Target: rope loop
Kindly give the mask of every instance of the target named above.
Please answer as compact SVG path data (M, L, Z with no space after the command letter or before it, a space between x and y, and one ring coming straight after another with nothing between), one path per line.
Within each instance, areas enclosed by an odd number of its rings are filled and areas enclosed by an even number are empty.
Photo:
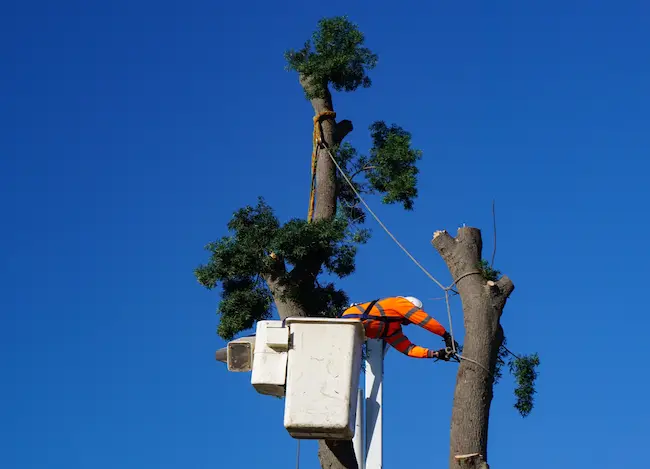
M314 128L313 131L313 146L311 164L311 179L310 196L308 216L307 218L310 223L313 221L313 217L315 205L315 192L316 186L315 181L317 162L317 151L319 146L323 143L321 123L324 118L335 118L337 114L333 111L322 111L313 117Z

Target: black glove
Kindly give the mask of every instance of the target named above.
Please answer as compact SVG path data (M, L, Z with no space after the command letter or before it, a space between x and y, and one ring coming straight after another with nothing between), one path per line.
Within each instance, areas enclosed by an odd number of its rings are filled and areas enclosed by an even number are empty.
M451 334L448 333L450 332L445 332L442 336L445 342L446 347L447 347L458 352L459 350L459 346L458 342L452 339Z
M445 349L441 349L436 352L438 360L439 359L445 361L449 361L450 357L451 356L447 354L447 350Z

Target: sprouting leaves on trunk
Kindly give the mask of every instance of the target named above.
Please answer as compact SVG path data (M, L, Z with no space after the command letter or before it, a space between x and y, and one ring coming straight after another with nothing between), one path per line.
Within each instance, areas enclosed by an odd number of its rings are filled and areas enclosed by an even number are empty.
M376 54L372 53L368 48L363 46L365 38L356 25L352 23L346 17L322 18L318 23L318 29L312 34L312 39L305 42L304 47L298 50L291 49L284 53L287 64L287 68L311 79L313 86L305 91L307 99L322 98L327 94L327 88L330 83L336 91L354 91L360 86L367 88L371 86L371 80L367 72L375 67L378 59Z

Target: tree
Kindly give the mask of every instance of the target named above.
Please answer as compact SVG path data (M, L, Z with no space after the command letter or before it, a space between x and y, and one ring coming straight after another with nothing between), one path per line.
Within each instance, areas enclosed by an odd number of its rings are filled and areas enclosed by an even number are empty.
M364 35L345 17L321 19L311 39L301 49L286 51L287 70L296 72L301 86L314 111L314 145L312 157L312 190L310 194L307 219L294 218L282 224L261 196L256 205L239 208L226 226L231 233L205 246L210 253L208 262L194 270L199 283L209 289L221 287L218 334L227 341L255 325L255 321L270 318L275 309L281 319L293 316L335 316L349 304L347 294L333 283L322 279L327 273L341 279L354 273L357 249L368 240L371 232L363 227L365 216L354 191L336 168L335 160L359 193L380 195L384 204L401 204L405 210L412 210L417 196L417 163L422 157L422 151L412 148L410 134L399 126L378 120L369 126L372 145L367 155L361 154L343 139L354 129L350 120L336 121L331 91L348 92L372 86L368 72L377 65L377 56L364 46ZM443 232L432 241L456 278L471 269L481 272L481 276L466 276L457 283L465 314L467 356L479 363L485 363L489 373L463 360L459 368L452 422L452 467L458 467L454 456L461 450L475 451L486 459L488 417L493 384L497 381L506 353L499 319L507 298L514 287L507 277L502 277L481 263L481 239L479 230L467 228L456 239ZM319 441L318 456L323 469L357 469L352 441ZM529 385L534 381L534 361L511 361L512 369L524 377L522 383ZM531 411L534 388L520 385L522 414Z
M516 377L518 386L515 391L517 399L515 407L524 418L533 409L534 385L539 358L535 355L520 357L507 350L504 332L500 320L507 300L514 289L514 284L507 276L503 276L482 258L482 240L480 230L463 226L454 239L445 231L435 231L432 243L445 262L455 282L462 301L465 331L462 358L457 375L452 412L450 443L450 469L487 469L487 449L489 416L494 386L501 376L501 368L509 354L514 357L509 361L510 370Z
M209 289L221 286L218 334L227 340L252 327L257 321L271 317L274 309L282 319L292 316L335 316L349 304L347 294L322 278L328 273L342 279L354 272L357 248L368 240L370 232L362 227L366 219L353 191L338 171L330 154L334 157L359 193L380 195L385 204L399 204L411 211L417 194L417 162L422 156L420 151L411 147L411 135L399 126L377 121L369 126L373 146L365 156L351 145L342 141L354 128L349 120L336 120L330 88L348 93L362 87L369 88L372 82L367 73L376 66L377 56L364 46L364 37L355 24L343 17L321 19L312 38L301 49L286 51L287 69L298 73L299 82L315 113L314 121L313 178L307 219L293 218L282 225L261 196L256 205L238 209L226 227L231 233L206 246L211 255L209 261L194 270L199 283ZM357 466L351 441L320 441L318 455L323 469L351 469Z

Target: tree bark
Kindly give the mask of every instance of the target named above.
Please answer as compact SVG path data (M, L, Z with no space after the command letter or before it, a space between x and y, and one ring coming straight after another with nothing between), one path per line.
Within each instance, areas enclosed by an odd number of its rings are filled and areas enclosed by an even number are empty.
M434 233L432 243L445 262L454 280L459 279L456 286L462 301L465 331L463 354L468 360L461 360L458 371L452 411L450 445L450 469L487 469L487 455L489 414L493 393L494 375L499 348L503 339L503 331L500 324L501 315L507 299L514 289L512 281L505 275L497 281L487 281L480 272L480 264L482 257L482 242L480 230L468 227L459 228L456 238L451 237L445 230ZM480 364L472 363L470 359Z
M333 117L321 119L322 138L326 148L319 146L317 153L315 206L313 220L332 220L336 214L338 192L336 174L337 169L330 157L327 150L341 143L345 136L353 130L352 122L348 120L339 121L338 125ZM358 469L352 441L338 441L318 440L318 457L322 469ZM299 81L305 92L317 85L325 90L323 98L310 99L315 115L325 111L333 111L332 98L326 83L313 83L311 78L306 76L300 76ZM304 275L315 278L321 268L322 261L318 265L300 266L305 269ZM278 308L282 307L291 310L291 305L281 305L276 301Z
M283 284L280 279L286 274L286 266L283 258L274 255L274 264L272 273L263 277L266 282L273 297L280 319L283 320L289 317L299 316L301 317L306 316L305 312L301 305L286 295L288 286Z
M316 196L314 214L314 220L331 220L336 216L337 200L336 168L329 155L327 149L340 144L347 134L354 130L351 121L343 120L337 124L334 118L329 117L321 119L322 138L326 148L319 147L317 151L316 182ZM324 91L324 98L312 98L310 101L316 115L326 111L333 111L332 97L326 84L318 84ZM315 85L310 77L300 76L300 83L305 91L313 89Z
M356 458L352 441L336 441L318 440L318 456L322 469L358 469ZM265 279L273 296L281 320L283 320L289 317L298 316L306 316L304 309L297 303L291 300L285 296L286 291L286 287L280 283L279 278L285 270L284 260L278 258L276 261L276 272L272 275L267 276Z

